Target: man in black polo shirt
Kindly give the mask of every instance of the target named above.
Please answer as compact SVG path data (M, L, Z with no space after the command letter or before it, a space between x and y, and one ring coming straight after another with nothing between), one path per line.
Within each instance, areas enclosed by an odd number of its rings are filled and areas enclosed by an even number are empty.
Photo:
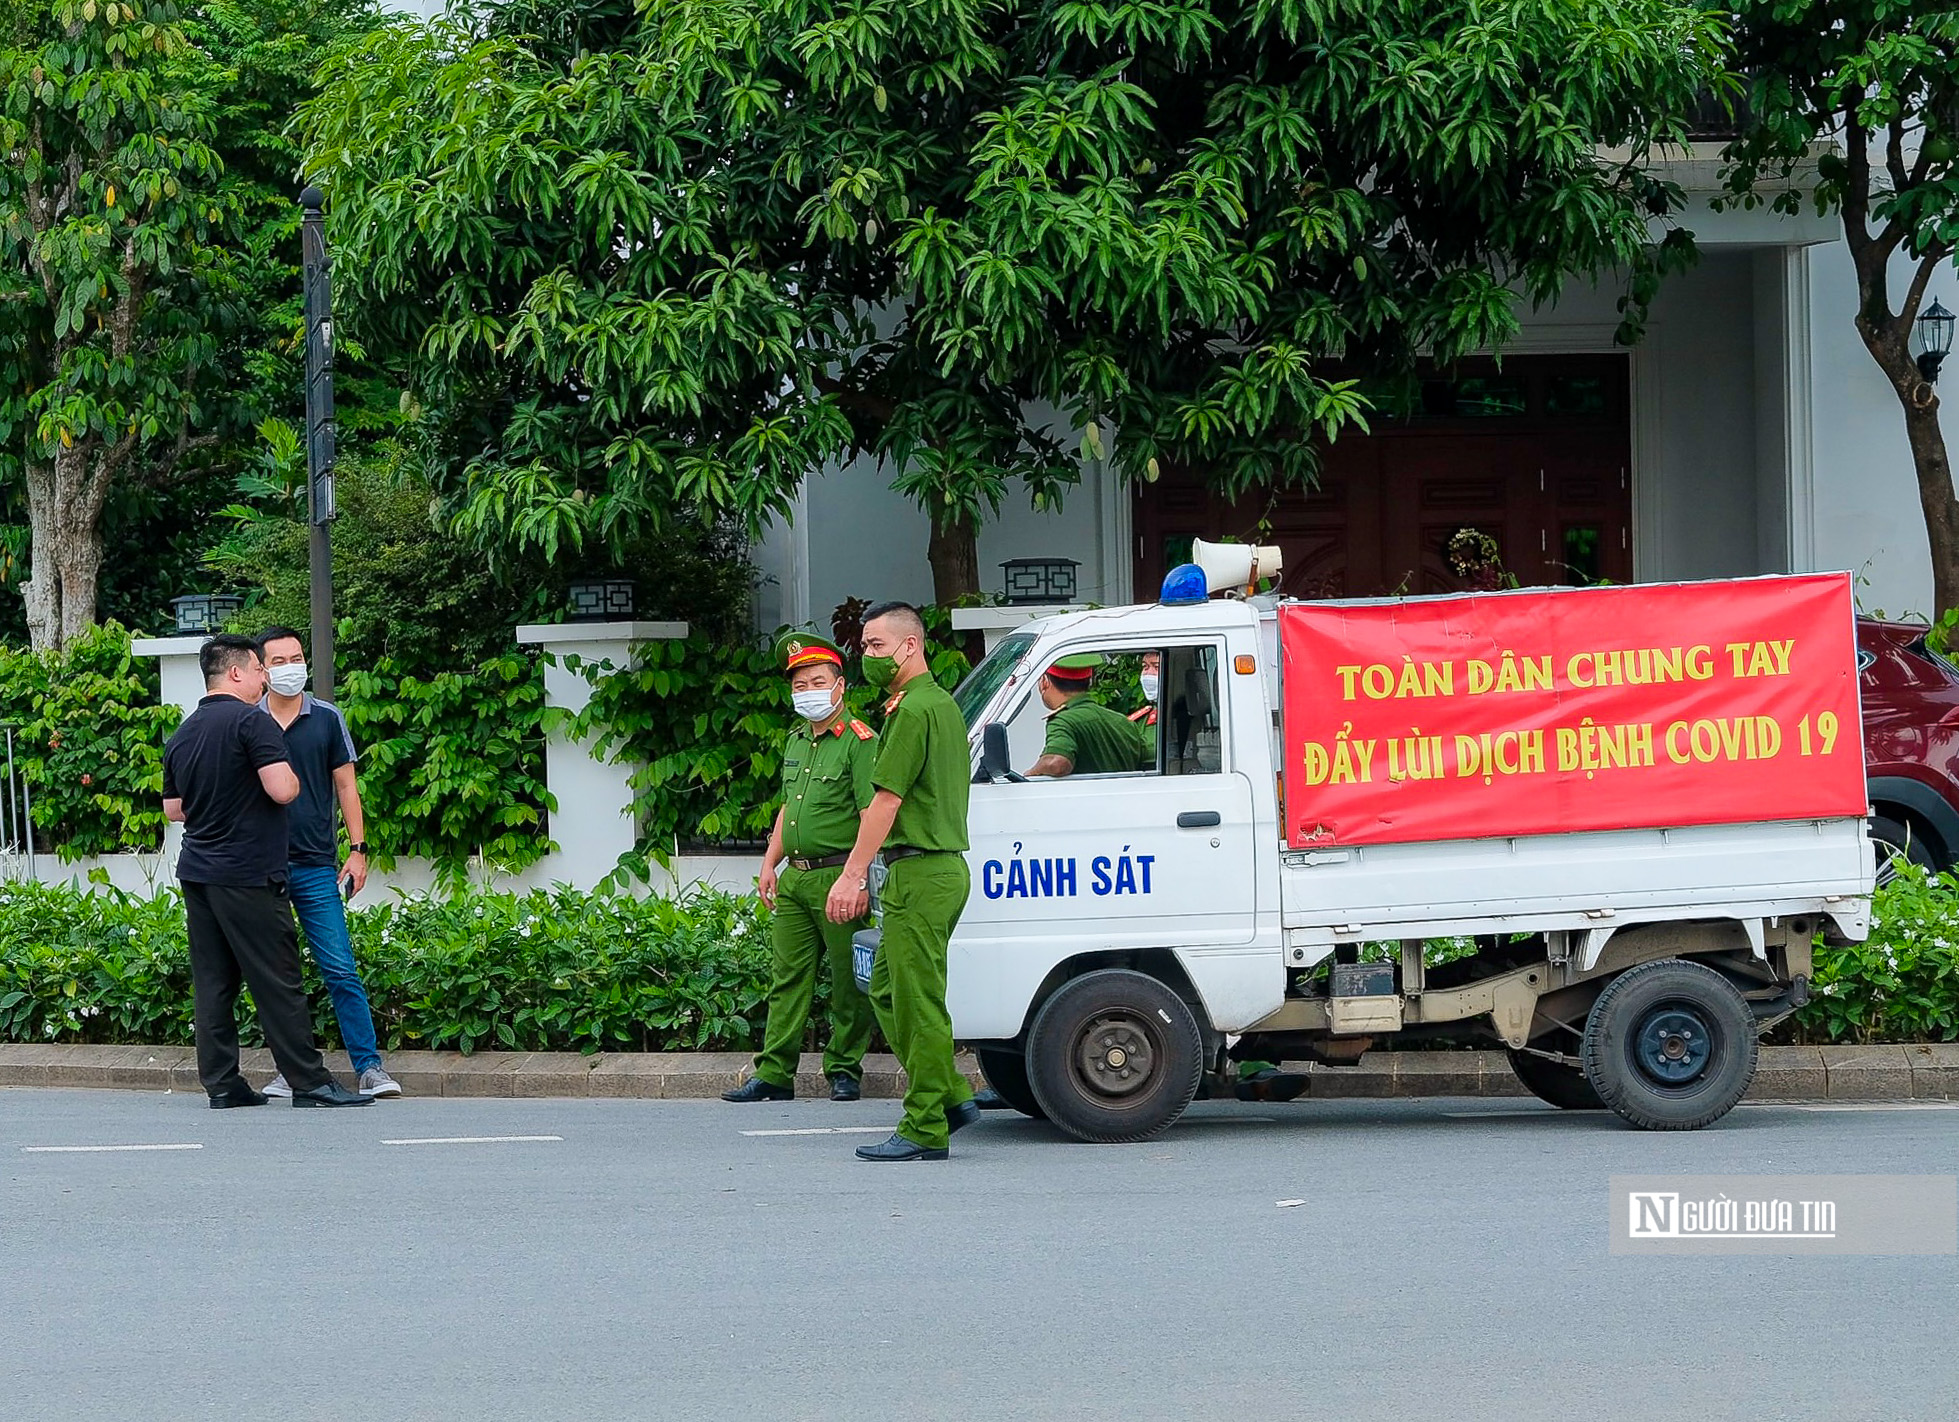
M256 704L267 688L265 672L255 644L244 636L218 635L205 644L199 655L208 693L170 739L164 755L163 813L186 827L177 869L185 898L194 993L194 1025L200 1079L214 1108L263 1105L268 1100L241 1077L234 1007L242 984L251 987L264 1035L281 1072L294 1087L294 1106L366 1105L370 1100L335 1083L313 1039L288 892L286 808L299 792L280 729Z

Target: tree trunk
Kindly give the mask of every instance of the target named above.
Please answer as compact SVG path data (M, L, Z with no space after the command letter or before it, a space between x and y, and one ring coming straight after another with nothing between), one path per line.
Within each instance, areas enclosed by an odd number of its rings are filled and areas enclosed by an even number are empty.
M61 650L94 624L102 557L99 520L106 481L90 478L86 458L80 450L62 450L52 464L29 464L27 481L30 530L30 578L22 586L31 643L36 650Z
M969 515L958 515L945 524L934 518L927 556L932 570L934 600L941 608L949 608L961 600L977 596L980 592L977 540L977 520ZM961 649L976 664L984 655L984 637L979 632L969 632L959 639Z
M1920 502L1929 539L1932 566L1935 622L1959 606L1959 498L1955 498L1949 455L1938 417L1938 401L1929 383L1919 380L1911 390L1900 389L1908 438L1914 462Z

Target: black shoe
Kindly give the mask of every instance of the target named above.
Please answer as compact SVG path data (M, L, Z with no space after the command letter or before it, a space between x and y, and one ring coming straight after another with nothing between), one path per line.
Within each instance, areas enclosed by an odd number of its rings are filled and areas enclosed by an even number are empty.
M260 1106L267 1104L269 1097L248 1086L242 1086L224 1095L214 1095L210 1097L210 1109L225 1109Z
M347 1089L334 1080L330 1078L325 1084L307 1091L295 1091L292 1100L293 1107L332 1107L365 1106L373 1104L373 1099Z
M1011 1104L989 1085L978 1091L972 1099L974 1103L981 1111L1002 1110L1012 1109Z
M976 1096L958 1105L947 1107L945 1113L949 1133L955 1133L979 1120L982 1109Z
M855 1153L858 1159L876 1162L936 1161L949 1159L949 1150L945 1148L932 1149L918 1144L894 1132L890 1138L878 1144L858 1147Z
M736 1103L749 1103L771 1101L787 1101L795 1099L794 1086L777 1086L756 1076L751 1078L738 1088L722 1093L721 1100Z
M1304 1094L1310 1080L1305 1074L1287 1073L1269 1067L1235 1083L1234 1093L1239 1101L1270 1102L1289 1102Z
M837 1102L856 1101L861 1099L861 1085L858 1080L847 1073L837 1072L830 1077L830 1099Z

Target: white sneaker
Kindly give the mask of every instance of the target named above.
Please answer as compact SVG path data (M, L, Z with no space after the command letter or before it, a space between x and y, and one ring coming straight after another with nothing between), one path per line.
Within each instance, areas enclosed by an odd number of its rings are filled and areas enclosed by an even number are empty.
M358 1080L358 1089L361 1095L373 1098L402 1096L402 1088L383 1068L377 1066L362 1072Z
M262 1090L265 1096L290 1099L294 1093L282 1073L273 1078Z

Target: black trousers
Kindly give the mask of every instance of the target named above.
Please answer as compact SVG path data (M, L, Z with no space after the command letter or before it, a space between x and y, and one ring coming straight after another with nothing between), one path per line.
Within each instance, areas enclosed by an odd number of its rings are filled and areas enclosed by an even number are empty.
M294 916L283 881L261 886L210 885L184 881L190 957L193 981L195 1038L200 1080L208 1095L222 1096L247 1087L240 1074L235 1009L241 985L250 986L264 1036L280 1072L295 1091L311 1090L330 1081L330 1073L312 1035L310 1010L304 992Z

